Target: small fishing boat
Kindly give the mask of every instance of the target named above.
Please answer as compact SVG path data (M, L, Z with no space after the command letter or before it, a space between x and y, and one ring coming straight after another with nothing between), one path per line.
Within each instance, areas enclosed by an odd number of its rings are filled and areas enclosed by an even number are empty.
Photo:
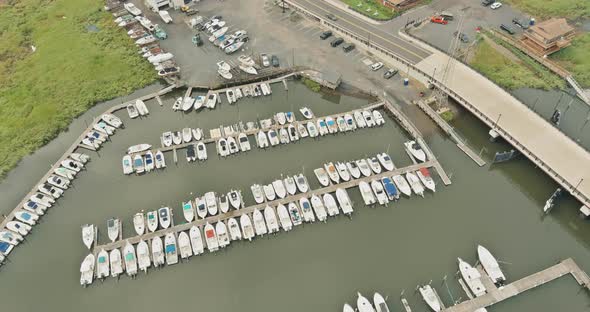
M302 223L303 219L300 211L296 204L292 202L288 204L288 213L291 220L292 225L295 226L299 225Z
M353 213L352 203L345 189L341 188L337 188L335 194L336 194L336 198L344 214L349 215Z
M230 154L235 154L239 152L239 148L236 141L234 137L231 136L227 138L228 149Z
M191 162L196 160L197 156L196 157L195 146L192 144L191 144L187 146L186 155L187 162Z
M312 111L307 107L301 107L299 110L301 114L302 114L304 118L309 119L315 118L314 117L314 115Z
M182 98L182 100L181 109L186 112L193 108L194 104L196 99L189 96ZM187 142L189 141L184 141Z
M376 197L379 204L384 205L388 204L389 200L385 192L383 185L380 181L374 179L371 183L371 187Z
M338 131L341 132L345 132L349 130L349 129L347 125L346 121L345 121L343 116L338 116L336 119L336 123L338 127Z
M55 199L57 199L63 195L63 190L55 187L47 183L43 183L39 185L38 186L38 190L41 192L51 196Z
M356 294L358 294L357 301L357 308L359 312L375 312L375 311L369 300L365 297L360 294L360 292Z
M227 140L224 138L220 138L217 142L217 144L218 154L223 157L225 157L229 155L230 153L228 147Z
M119 118L112 114L111 114L106 113L101 115L101 119L105 122L111 126L116 128L120 128L123 124L120 118Z
M265 196L266 197L268 201L272 201L276 199L276 194L272 184L267 184L269 185L263 185L263 189Z
M251 186L251 190L256 203L260 204L264 202L265 198L263 193L262 186L258 184L255 184Z
M152 152L151 151L147 151L145 155L145 168L146 172L149 172L155 168L154 157Z
M406 180L402 175L396 175L392 177L392 178L399 191L408 197L411 196L412 191L410 186Z
M418 288L421 295L424 300L433 311L436 312L441 311L442 307L442 304L438 298L433 288L429 285L425 285Z
M195 206L197 214L197 216L203 219L208 216L207 215L208 211L207 210L206 201L204 197L196 197L195 200Z
M377 157L370 157L372 158L368 158L367 161L370 167L375 174L380 174L382 171L382 169Z
M381 182L383 185L387 196L389 200L395 200L399 199L399 194L391 178L387 177L382 177Z
M251 66L247 66L239 63L238 68L246 73L253 75L257 75L258 73L255 67Z
M230 240L226 224L222 221L218 221L215 226L216 234L217 234L218 242L220 248L224 248L230 244Z
M136 99L135 105L138 111L141 116L144 116L149 114L149 111L146 105L142 100L138 99L137 101ZM164 55L163 53L162 55ZM156 57L158 57L157 55Z
M113 135L115 131L115 128L107 124L103 121L100 121L95 124L94 124L93 128L98 131L100 131L105 134L108 135Z
M409 172L407 173L406 174L406 178L412 189L414 193L424 197L424 188L419 179L414 173Z
M326 221L327 219L327 212L325 207L320 197L314 194L311 198L311 203L313 210L319 221Z
M353 179L357 179L361 177L361 173L359 168L356 162L352 161L346 163L346 167L348 170L348 171Z
M145 218L143 214L144 213L136 213L133 218L133 222L134 228L138 236L139 235L143 235L145 231Z
M287 194L287 192L282 180L279 179L272 182L272 185L274 189L276 195L280 198L285 198Z
M205 239L207 245L207 249L211 252L216 252L219 248L219 243L216 232L214 226L207 222L204 229Z
M37 203L31 200L28 200L28 201L24 203L22 207L26 210L34 213L40 216L45 214L45 210L46 211L48 207L42 204Z
M89 249L91 249L91 248L94 243L96 235L96 227L92 224L85 224L82 228L82 240L85 246Z
M208 214L211 216L215 215L218 213L218 209L216 195L214 192L208 192L204 194L205 201L207 208Z
M155 231L158 229L158 220L157 211L151 211L147 213L147 227L150 232L154 232Z
M337 162L335 166L340 177L343 181L349 181L351 177L351 176L347 168L346 164L341 162Z
M136 173L140 174L145 172L145 165L143 157L139 154L136 154L133 159L133 169Z
M60 188L64 190L69 188L70 181L66 178L60 177L56 175L50 175L48 179L47 178L47 183L48 183L53 186Z
M227 213L229 210L229 202L227 197L225 194L221 194L218 199L219 209L221 212L222 213Z
M207 160L208 156L207 157L207 152L205 144L201 141L196 144L197 158L198 160L202 161Z
M217 71L219 75L223 78L227 80L231 80L233 77L233 76L229 71L225 71L225 70L220 69Z
M97 272L96 277L102 279L109 276L110 275L109 262L109 254L103 249L101 249L96 260Z
M250 143L248 137L245 133L240 133L238 136L239 147L240 149L241 150L245 152L245 151L249 151L251 148Z
M48 207L50 207L55 203L55 199L52 196L41 193L36 193L30 197L30 200L36 203L44 205Z
M276 114L275 113L275 118L276 122L280 125L285 125L287 121L286 118L286 116L284 112L280 112Z
M263 132L262 130L257 133L257 144L259 148L264 148L268 147L269 143L266 135L264 131Z
M203 130L200 128L193 128L191 132L192 132L192 137L195 139L193 140L200 141L203 137Z
M237 101L235 95L234 90L230 89L226 90L226 96L228 100L229 104L235 103Z
M387 171L391 171L395 169L395 166L390 156L386 153L381 153L376 155L380 163Z
M385 121L381 113L377 110L373 110L372 114L376 125L379 126L384 124L385 122Z
M122 161L123 171L125 175L130 174L134 172L133 164L132 163L132 159L130 155L125 155L124 157L123 155Z
M174 103L172 107L173 110L175 111L180 110L182 105L183 99L182 97L178 97Z
M403 144L413 157L422 162L426 162L426 155L419 144L412 140L413 141L408 141Z
M498 262L489 250L479 244L477 250L478 258L482 265L484 269L491 279L496 285L503 285L506 280L506 278L500 267Z
M367 128L368 127L372 127L375 126L375 122L371 113L372 112L366 111L362 111L362 115L366 123Z
M77 172L73 171L74 170L67 169L63 167L59 167L54 170L54 173L60 176L71 180L74 179Z
M163 207L158 209L158 217L160 226L164 229L166 229L171 225L171 221L170 208L168 207Z
M416 173L416 174L425 187L432 191L433 192L435 192L435 183L429 172L427 168L423 167L425 168L420 168Z
M309 186L308 182L306 178L303 174L299 174L295 176L294 177L295 183L299 192L304 193L305 193L309 190ZM288 187L289 187L286 181L287 188Z
M165 258L163 250L163 243L162 239L158 236L155 236L152 240L151 244L152 258L154 266L154 267L158 267L165 264Z
M230 190L232 191L228 192L227 197L232 207L237 210L241 208L241 197L239 192L235 190Z
M368 183L362 180L359 184L359 189L365 205L369 206L374 204L376 203L376 199Z
M87 155L82 153L71 153L69 156L70 158L83 164L85 164L90 160L90 156Z
M228 219L227 226L229 230L230 239L233 241L242 239L242 234L240 230L240 227L237 220L233 217Z
M184 143L188 143L188 142L192 141L192 133L191 128L190 128L187 127L182 129L182 138Z
M280 128L279 131L279 135L280 143L282 144L286 144L290 143L289 135L287 129L283 128Z
M195 213L192 200L189 199L187 202L183 202L182 206L183 210L183 215L186 221L190 223L191 222L193 221L195 217Z
M178 263L178 255L176 238L174 233L169 233L165 236L164 243L164 250L166 262L167 265L172 265Z
M192 226L189 231L189 236L190 238L193 255L199 255L203 253L204 251L204 246L202 238L202 236L200 228L196 226Z
M215 93L211 93L207 98L206 104L205 105L206 107L211 109L215 108L215 107L217 103L217 96L219 96Z
M255 232L250 218L247 214L242 214L240 217L240 225L242 230L243 236L243 238L249 240L250 242L255 235Z
M355 312L355 309L347 303L345 303L343 307L343 312Z
M107 232L108 236L111 241L111 242L115 242L119 237L121 231L120 228L120 219L111 218L107 220Z
M206 97L201 95L200 95L196 97L195 100L193 107L194 107L194 110L198 110L204 106L206 99Z
M218 68L218 69L226 71L230 71L231 70L231 66L227 63L224 61L218 61L216 64Z
M255 209L253 213L253 217L254 227L255 231L258 236L262 236L267 233L267 229L265 221L262 213L257 209Z
M319 131L315 123L313 122L307 122L306 125L307 129L309 133L309 136L313 138L318 136L319 135Z
M173 136L171 131L167 131L162 134L162 142L165 147L168 147L172 145L173 141Z
M151 261L149 253L150 253L148 245L144 240L141 240L137 245L137 257L139 270L140 270L147 273L147 269L151 266Z
M361 128L365 128L367 125L365 120L361 112L362 111L355 111L353 114L355 120L358 127Z
M291 219L290 215L287 209L283 204L279 204L277 208L278 219L279 219L280 224L284 231L289 231L291 230L293 225ZM269 208L271 207L266 207Z
M123 255L125 266L126 272L128 276L133 276L137 274L137 259L135 249L131 243L127 242L125 246L123 251Z
M335 216L339 214L339 210L336 201L333 196L329 193L325 193L323 196L323 201L324 203L329 216Z
M357 127L357 126L352 115L348 114L345 114L344 117L345 122L349 131L355 130Z
M181 259L186 259L193 255L193 253L189 236L185 231L181 231L178 236L178 248L180 252L180 255Z
M320 137L321 136L323 136L329 133L328 127L325 120L324 122L324 119L319 118L321 119L317 119L316 124L317 122L317 127L319 130Z
M182 136L180 131L175 131L177 132L173 132L173 138L172 136L173 143L174 145L178 145L182 143Z
M148 150L152 147L151 145L146 143L144 143L135 145L129 147L127 151L128 154L134 154L143 152Z
M309 135L308 131L306 127L303 123L299 123L298 121L297 126L297 130L301 138L305 138L309 136Z
M264 210L264 215L268 229L268 232L271 234L279 231L279 225L275 211L271 206L266 206Z
M142 13L142 11L136 7L133 3L125 3L124 6L125 9L130 13L136 16L141 15Z
M459 270L463 279L463 280L468 287L471 292L476 296L474 297L479 297L485 295L486 289L481 280L481 275L478 270L460 258L458 260Z
M336 122L333 117L329 116L325 118L325 122L327 126L329 134L333 134L338 132L338 127Z
M39 218L39 216L31 212L24 210L19 210L15 212L14 211L14 215L15 219L19 221L32 226L36 224Z
M128 114L131 119L137 118L139 115L139 113L134 103L131 103L126 106L126 107Z
M290 124L288 127L287 132L288 130L289 140L292 142L298 141L299 140L299 136L298 132L296 128L293 124Z
M85 286L89 285L93 282L94 274L95 262L95 258L93 254L92 253L87 255L81 264L80 271L81 274L80 281L81 286Z
M163 153L159 150L158 149L155 155L155 167L158 169L162 169L166 167L165 159Z
M315 222L315 217L311 204L307 198L306 197L302 197L299 201L299 205L301 209L302 215L303 213L303 218L305 222Z
M340 177L336 169L335 165L331 162L328 163L323 165L328 175L332 181L336 184L338 184L340 181Z
M116 249L111 250L109 254L110 272L112 277L119 277L117 276L123 273L123 269L121 253L119 249L115 248Z
M367 161L368 160L362 159L356 161L355 162L363 176L367 177L371 175L372 174L372 170Z
M77 172L79 172L83 167L84 166L80 163L76 161L70 159L66 159L62 161L61 165L67 169Z
M293 195L296 194L297 190L297 186L295 180L292 176L287 176L283 181L287 192L289 195Z
M271 146L275 146L279 144L280 142L279 137L276 131L277 130L272 129L268 131L268 138L270 142Z
M8 243L4 242L0 242L0 256L2 256L0 259L0 264L4 261L5 257L7 257L14 248L14 246Z
M316 168L318 169L314 169L314 173L316 176L319 182L322 186L327 187L329 184L330 186L330 178L328 175L328 174L324 168Z

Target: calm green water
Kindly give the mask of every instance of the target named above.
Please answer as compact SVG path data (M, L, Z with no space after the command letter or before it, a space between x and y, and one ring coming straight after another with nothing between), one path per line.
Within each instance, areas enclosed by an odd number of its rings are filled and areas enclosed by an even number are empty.
M179 165L174 165L169 154L167 170L140 176L123 176L120 163L121 157L128 146L139 143L158 144L161 132L187 126L208 128L267 117L278 111L295 110L302 105L310 106L318 116L353 109L367 102L345 96L323 97L308 91L299 83L290 83L288 92L276 84L271 98L241 100L238 106L222 105L213 111L185 114L171 112L173 96L166 98L164 108L150 101L150 118L132 121L120 113L126 125L96 155L56 207L50 210L24 244L14 251L8 263L0 268L0 300L3 311L186 311L340 311L344 302L355 303L357 290L369 296L376 290L388 296L393 312L402 310L398 298L403 289L415 311L426 311L426 307L414 290L417 284L432 281L446 304L465 296L456 282L457 256L475 263L477 243L486 244L501 260L511 263L504 266L508 278L512 281L553 264L560 259L572 257L586 270L590 270L589 225L575 216L579 204L566 197L549 217L541 218L542 205L555 187L554 183L524 159L480 169L424 119L417 120L433 150L454 181L450 187L438 186L437 193L421 198L404 199L387 207L365 208L358 190L348 191L356 205L352 220L345 217L331 218L327 224L307 224L289 232L251 242L239 242L218 253L195 257L185 263L141 274L134 280L125 277L96 282L85 290L79 286L79 265L87 252L80 239L80 225L87 223L97 224L102 232L101 240L106 241L106 220L114 215L124 220L124 233L127 237L133 233L131 220L134 213L167 205L175 209L177 222L181 222L180 201L211 190L223 193L231 188L242 188L249 204L254 203L248 188L252 183L268 183L280 175L304 171L314 187L318 187L311 171L326 161L355 159L388 150L398 166L408 165L410 161L401 148L406 134L390 119L384 127L301 142L264 151L257 150L227 159L217 159L210 145L209 160L201 164L187 164L181 151ZM100 105L73 123L69 131L22 162L0 186L1 211L6 212L13 207L94 116L117 101ZM587 311L590 301L573 280L564 279L493 307L489 311ZM508 146L487 141L485 128L471 116L463 114L456 125L476 148L486 147L485 157ZM408 114L419 116L414 108L406 107ZM441 283L446 274L448 284Z

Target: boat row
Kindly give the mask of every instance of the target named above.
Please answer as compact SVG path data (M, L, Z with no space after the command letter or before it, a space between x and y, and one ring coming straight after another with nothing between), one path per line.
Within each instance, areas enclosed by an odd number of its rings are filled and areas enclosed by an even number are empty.
M219 138L216 142L217 151L219 156L225 157L242 152L246 152L251 150L250 142L248 137L245 133L241 132L236 137L232 136L228 136L224 138Z
M385 298L379 293L375 291L372 304L369 298L364 297L359 291L357 299L357 306L356 310L352 306L347 303L345 303L343 308L343 312L352 312L356 311L360 312L388 312L390 311Z
M192 142L193 141L200 141L204 139L204 131L200 128L194 128L186 127L179 131L167 131L162 134L161 138L161 142L164 147L168 147Z
M91 150L98 150L104 142L106 142L110 136L114 134L116 129L122 127L122 123L121 119L112 114L105 113L101 117L97 122L93 124L92 129L86 132L85 136L81 141L81 145Z
M225 92L229 104L237 103L238 100L245 97L256 97L264 95L271 95L272 91L270 84L266 83L261 83L259 84L255 84L238 87L234 89L227 89Z
M275 180L268 184L255 184L251 186L252 194L257 204L260 204L266 201L272 201L276 199L280 199L300 193L307 193L310 189L307 179L302 173L296 175L283 177Z
M140 116L147 116L149 113L149 111L145 103L145 102L140 99L138 99L134 102L132 102L127 105L126 108L128 114L131 119L134 119Z
M150 172L156 169L162 169L166 168L166 161L164 155L160 150L156 150L155 153L151 150L147 150L144 154L137 153L132 156L127 154L123 156L122 161L123 173L126 175L133 174L131 173L141 174Z
M204 219L211 216L228 213L231 209L238 210L244 206L244 202L242 196L241 191L233 189L226 193L218 194L214 192L207 192L202 197L198 197L182 202L182 207L184 219L188 222L191 222L197 219Z
M60 163L61 166L56 168L45 181L37 185L35 193L26 200L22 206L13 211L11 218L0 231L0 266L10 253L24 238L38 222L41 216L45 214L48 208L52 207L70 186L72 181L90 159L88 155L80 153L72 153Z

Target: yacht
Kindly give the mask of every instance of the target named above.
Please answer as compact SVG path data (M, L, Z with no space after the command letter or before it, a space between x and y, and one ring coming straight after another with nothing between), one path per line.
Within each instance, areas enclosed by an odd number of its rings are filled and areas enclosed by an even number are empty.
M319 131L316 125L313 121L309 121L311 122L307 122L306 127L310 137L314 138L318 136L319 135Z
M356 162L352 161L346 163L346 166L350 174L353 179L357 179L361 177L361 173L359 168Z
M480 245L478 245L477 251L479 260L481 263L484 269L491 279L496 285L503 285L506 280L505 276L500 267L498 262L488 249Z
M107 221L108 236L111 241L111 242L115 242L119 237L120 233L120 220L118 219L112 218Z
M271 206L266 206L264 210L264 215L269 234L271 234L279 231L279 225L275 211Z
M81 286L85 286L89 285L93 282L94 274L95 262L95 258L93 254L92 253L87 255L81 264L80 271L81 274L80 281Z
M242 235L238 221L234 218L232 217L228 219L227 226L229 230L230 239L233 241L242 239Z
M318 169L314 169L314 173L316 176L319 182L322 186L327 187L329 184L330 186L330 179L328 175L328 174L324 168L316 168Z
M386 153L379 153L381 154L377 154L377 159L378 159L380 164L388 171L391 171L395 169L395 166L390 156Z
M362 159L355 161L356 164L363 176L367 177L371 175L372 173L372 171L368 163L365 159Z
M351 176L347 168L346 164L341 162L337 162L335 166L341 179L346 182L350 180Z
M404 145L413 157L422 162L426 162L426 155L419 144L412 140L412 141L405 142Z
M385 122L385 121L381 113L377 110L373 110L372 114L376 125L379 126L384 124Z
M201 161L207 160L208 158L206 147L206 145L201 141L200 141L196 144L197 158L200 162Z
M229 202L227 197L226 194L221 194L218 199L218 206L220 211L225 214L226 213L229 211Z
M128 276L133 276L137 274L137 261L135 249L132 244L130 244L127 240L127 242L123 250L123 257L125 265L126 272Z
M240 192L239 192L235 190L230 190L232 191L228 192L227 197L232 207L237 210L241 208L241 197Z
M151 265L150 253L148 245L144 240L141 240L137 245L137 258L139 270L143 271L143 272L147 273L147 270Z
M133 218L133 222L135 231L136 231L137 235L143 235L145 231L145 221L144 214L142 213L136 213Z
M164 229L167 229L171 224L171 219L170 208L168 207L163 207L158 209L158 217L160 226Z
M218 209L216 196L214 192L208 192L204 194L205 201L207 208L208 213L210 216L214 216L218 213Z
M303 174L299 174L294 177L297 188L301 193L306 193L308 190L309 192L309 186L308 182L306 178Z
M326 209L320 197L314 194L311 198L311 202L313 210L315 213L319 221L324 221L324 223L327 219L327 214Z
M266 135L264 131L260 130L257 134L257 144L259 148L264 148L268 147L269 143Z
M224 248L230 244L230 240L228 232L227 227L224 222L220 220L216 223L215 228L218 240L218 243L220 248Z
M355 111L353 114L355 120L358 128L363 128L367 127L366 122L361 112L362 111Z
M189 223L193 221L195 217L195 211L194 209L192 200L189 199L187 202L183 202L182 205L183 211L183 215L186 221Z
M110 275L109 262L109 254L104 249L100 249L102 250L98 253L96 267L97 265L97 270L96 274L97 278L103 279L104 278L109 276Z
M247 213L240 215L240 224L242 231L243 234L243 238L249 240L250 242L255 235L253 226L250 218Z
M295 203L293 202L292 202L288 204L288 210L292 225L295 226L300 225L303 221L301 213L299 209Z
M335 165L331 162L328 163L323 165L328 175L333 182L337 184L340 182L340 177L336 169Z
M304 221L307 222L315 222L315 217L311 204L307 198L303 197L299 199L299 203L303 216Z
M194 254L193 253L189 236L185 231L181 231L178 236L178 247L180 254L181 259L186 259L192 256Z
M284 231L289 231L291 230L293 225L292 224L290 215L287 209L283 204L279 204L277 207L277 213L280 224Z
M192 226L189 231L189 236L190 238L193 255L199 255L203 253L204 251L204 246L201 231L199 227L197 226Z
M276 195L281 199L286 197L287 193L287 192L284 185L282 180L279 179L272 182L272 185Z
M249 151L251 148L250 143L248 137L245 133L240 133L238 136L238 141L240 146L240 150L244 151Z
M407 173L406 174L406 178L412 189L414 193L424 197L424 188L419 179L414 173L409 172Z
M165 257L163 251L164 248L162 239L158 236L155 236L152 240L151 246L152 256L154 267L158 267L165 264Z
M367 182L363 181L362 180L359 184L359 189L361 193L364 203L368 206L372 205L376 203L376 200L371 188Z
M165 235L164 244L164 248L166 264L168 265L172 265L178 263L178 255L176 238L174 233L169 233Z
M307 129L303 124L298 122L297 125L297 130L301 138L305 138L309 136L309 133Z
M251 190L256 203L260 204L264 202L265 198L263 193L262 186L258 184L255 184L251 186Z
M339 204L344 214L349 215L353 213L352 203L348 195L346 190L342 188L338 188L335 193Z
M433 192L435 192L435 183L429 172L427 168L420 168L416 173L416 174L420 180L424 185L427 188Z
M204 197L196 197L195 200L195 205L197 216L202 219L206 218L207 217L208 209L207 211L206 201Z
M357 303L357 308L359 312L375 312L375 310L368 299L360 294L361 293L356 293L358 294Z
M389 201L384 189L383 184L378 180L373 180L371 183L371 187L373 191L377 198L377 200L380 205L384 205L388 204Z
M92 224L85 224L82 228L82 240L85 246L89 249L91 249L91 248L94 243L96 235L96 227Z
M297 186L295 180L292 176L287 176L283 181L287 192L289 195L293 195L296 194L297 190Z
M123 269L121 253L119 249L115 248L115 249L111 250L109 254L110 272L112 277L117 277L121 274L123 273Z
M367 162L372 170L375 174L380 174L382 171L382 169L377 157L372 157L367 159Z
M391 178L387 177L382 177L381 182L383 185L387 196L390 201L399 199L399 194Z
M478 270L460 258L458 260L459 270L463 279L473 294L478 297L485 295L486 289L481 280L481 275Z
M419 287L419 291L423 299L434 312L437 312L442 310L442 304L435 291L430 285L426 285Z
M392 177L392 178L399 191L408 197L411 196L412 191L410 186L405 178L401 175L396 175Z
M272 184L267 184L269 185L263 185L263 189L265 196L266 197L268 201L272 201L276 199L276 194Z
M329 193L325 193L323 196L323 200L329 216L335 216L339 214L339 210L336 201L333 196Z
M154 232L155 231L158 229L158 220L157 211L151 211L147 213L147 227L150 232Z
M258 209L255 209L252 216L253 217L254 227L255 231L258 236L262 236L267 233L267 229L263 215Z
M165 159L163 153L159 150L158 150L155 155L155 167L158 169L162 169L166 167Z

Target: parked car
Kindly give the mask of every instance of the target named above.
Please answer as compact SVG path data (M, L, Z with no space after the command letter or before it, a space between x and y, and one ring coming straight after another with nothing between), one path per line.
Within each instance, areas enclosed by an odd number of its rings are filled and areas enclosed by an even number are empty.
M339 37L338 37L334 39L330 42L330 44L332 47L336 47L344 42L343 38Z
M353 50L354 48L355 50L355 44L351 43L345 43L342 48L343 48L344 53L345 52L349 52Z
M500 28L503 30L512 35L515 34L514 30L510 27L504 24L502 24L501 23Z
M528 29L528 23L519 19L519 18L516 17L512 19L512 23L522 28L523 29Z
M374 71L376 71L383 67L383 63L381 62L377 62L371 65L371 69Z
M444 11L440 13L440 16L444 18L445 20L450 21L454 19L454 18L453 14L447 11Z
M268 55L263 53L263 54L260 55L262 65L265 67L269 67L270 65L270 61Z
M490 8L495 10L496 9L500 8L502 5L502 3L498 2L494 2L490 7Z
M332 37L332 32L330 31L325 31L320 34L320 39L324 40L330 37L331 35Z
M484 6L488 6L492 4L493 2L494 4L494 0L482 0L482 5Z
M337 17L333 14L329 13L329 14L324 15L329 19L333 21L336 21L337 19Z
M394 69L390 69L386 71L383 76L385 79L389 79L394 76L398 73L398 70Z
M445 25L448 24L448 20L447 22L442 16L432 16L431 18L431 22L434 23L441 24Z
M459 35L457 31L456 31L452 34L455 36L457 36L458 35L460 40L465 43L469 42L469 39L467 35L463 33L459 33Z
M276 55L272 55L271 58L271 62L273 67L279 67L280 63L279 65L279 60L277 56Z

